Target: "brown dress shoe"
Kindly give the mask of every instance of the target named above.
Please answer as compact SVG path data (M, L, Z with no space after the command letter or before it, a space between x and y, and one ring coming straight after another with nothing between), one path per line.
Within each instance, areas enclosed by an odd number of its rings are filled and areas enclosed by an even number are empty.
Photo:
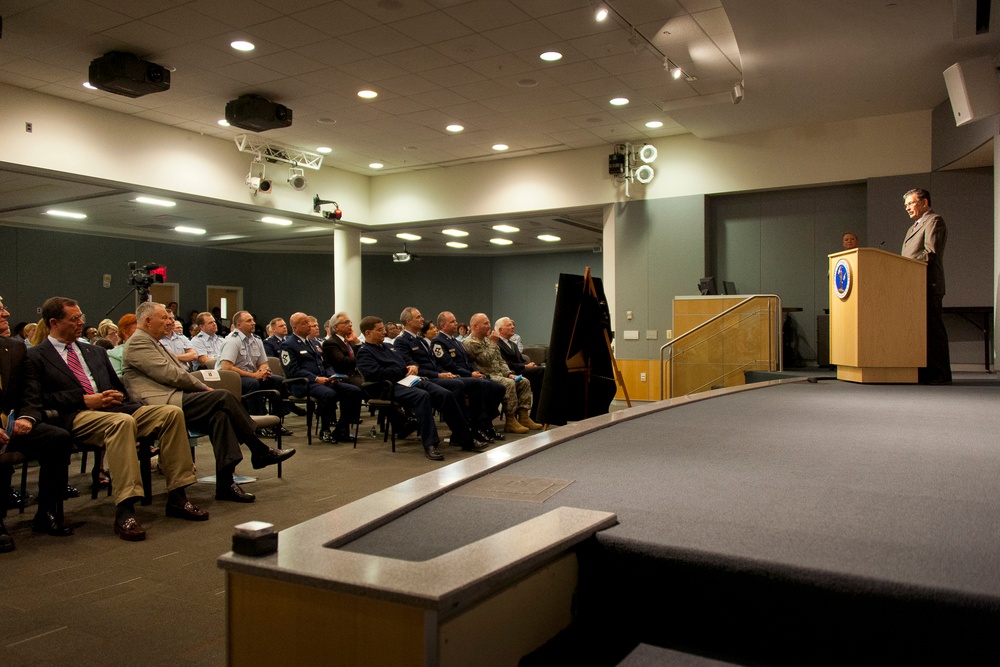
M203 521L208 520L209 516L208 512L199 508L189 501L181 505L177 505L169 503L166 506L166 515L170 517L180 518L192 521Z
M130 517L121 522L116 520L114 524L114 532L122 539L128 541L143 541L146 537L146 533L144 529L135 517Z

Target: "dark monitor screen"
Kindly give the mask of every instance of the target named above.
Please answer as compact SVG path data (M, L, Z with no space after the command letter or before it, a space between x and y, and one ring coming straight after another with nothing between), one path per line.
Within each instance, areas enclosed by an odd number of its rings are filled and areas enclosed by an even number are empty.
M723 281L723 287L725 295L733 295L738 294L734 281Z
M700 294L705 295L717 295L718 293L714 276L708 276L699 280L698 287Z

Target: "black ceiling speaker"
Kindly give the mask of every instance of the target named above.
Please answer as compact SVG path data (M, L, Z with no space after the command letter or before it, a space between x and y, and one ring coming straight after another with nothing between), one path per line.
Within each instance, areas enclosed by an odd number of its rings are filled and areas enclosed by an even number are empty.
M91 61L89 68L89 83L100 90L132 98L169 90L170 86L170 71L158 64L146 61L131 53L113 51Z
M225 111L225 119L233 126L252 131L261 132L272 129L288 127L292 125L292 110L284 105L272 102L259 95L249 94L228 102Z

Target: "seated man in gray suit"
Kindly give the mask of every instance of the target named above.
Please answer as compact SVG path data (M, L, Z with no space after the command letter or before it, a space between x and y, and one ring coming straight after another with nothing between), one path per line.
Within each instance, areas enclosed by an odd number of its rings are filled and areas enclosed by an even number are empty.
M170 404L181 407L188 427L210 435L216 459L216 499L248 503L255 501L255 495L244 492L234 480L235 467L243 459L239 444L246 444L251 451L253 468L257 469L280 462L294 455L295 449L280 450L267 447L256 435L254 423L247 412L233 395L224 390L212 390L194 375L187 373L175 356L158 344L170 320L163 304L144 302L136 309L137 330L127 342L123 357L123 378L131 396L148 405Z

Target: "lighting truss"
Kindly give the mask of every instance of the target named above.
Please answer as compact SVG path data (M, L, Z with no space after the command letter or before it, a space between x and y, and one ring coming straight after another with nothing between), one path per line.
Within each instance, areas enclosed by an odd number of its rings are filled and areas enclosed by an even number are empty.
M319 154L284 145L246 134L241 134L234 138L237 147L240 152L255 154L259 158L269 162L279 162L289 164L295 167L317 170L321 167L324 156Z

